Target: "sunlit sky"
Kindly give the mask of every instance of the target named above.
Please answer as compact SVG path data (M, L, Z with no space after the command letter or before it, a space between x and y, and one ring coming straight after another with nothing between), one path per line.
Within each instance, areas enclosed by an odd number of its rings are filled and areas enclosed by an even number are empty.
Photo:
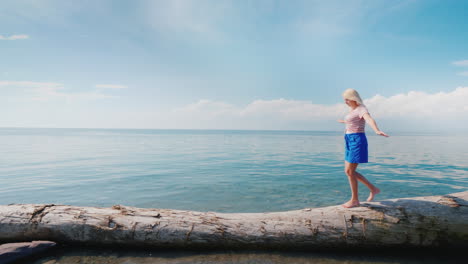
M359 91L372 115L384 131L468 130L468 15L468 1L450 0L363 0L359 1L269 0L145 0L112 1L32 0L1 0L0 5L0 127L129 128L184 129L270 129L293 130L341 130L343 125L336 122L348 111L340 94L348 87Z

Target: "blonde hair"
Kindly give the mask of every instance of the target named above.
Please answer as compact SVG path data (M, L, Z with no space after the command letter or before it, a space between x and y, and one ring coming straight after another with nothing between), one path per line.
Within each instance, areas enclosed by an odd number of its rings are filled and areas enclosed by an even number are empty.
M363 102L359 94L356 90L352 89L348 89L344 91L342 95L344 99L346 99L354 101L359 105L363 105Z

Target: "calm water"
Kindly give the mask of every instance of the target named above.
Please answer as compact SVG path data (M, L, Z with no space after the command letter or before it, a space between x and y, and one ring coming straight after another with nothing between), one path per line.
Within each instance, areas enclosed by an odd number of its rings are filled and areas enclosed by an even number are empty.
M21 203L48 203L90 206L111 206L115 204L122 204L131 206L227 212L251 212L278 211L339 204L348 200L350 194L348 182L343 172L343 134L335 132L255 131L135 130L69 129L32 129L0 128L0 204ZM444 194L468 190L468 135L409 134L399 133L387 138L368 135L370 150L370 163L359 165L360 172L383 190L378 199ZM362 200L366 199L368 193L364 186L360 185Z

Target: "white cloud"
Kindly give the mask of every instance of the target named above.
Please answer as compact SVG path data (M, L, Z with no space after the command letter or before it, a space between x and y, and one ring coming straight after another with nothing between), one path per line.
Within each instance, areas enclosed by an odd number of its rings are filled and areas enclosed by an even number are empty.
M123 85L107 84L99 84L94 86L97 88L106 89L124 89L129 87Z
M306 121L332 118L345 113L346 109L343 104L329 105L320 105L305 101L278 99L276 100L256 100L245 106L237 106L224 102L220 102L208 100L199 100L198 102L190 104L186 106L174 109L172 113L181 117L186 116L201 118L205 119L210 118L223 118L227 117L239 119L247 119L252 118L257 119L266 118L270 118L299 121Z
M0 81L0 87L28 87L32 88L45 87L57 87L55 88L63 87L63 84L50 82L42 82L22 81Z
M169 128L193 128L208 129L212 128L227 129L305 129L315 130L342 129L334 120L342 119L349 109L342 103L329 105L317 104L307 101L277 99L275 100L256 100L244 106L238 106L223 102L204 100L164 113L160 112L153 119L155 124L167 124ZM374 118L385 127L402 130L408 129L415 130L426 128L436 129L463 126L467 128L468 114L468 87L461 87L449 92L428 93L413 91L388 97L379 95L363 100Z
M461 61L456 61L452 62L453 65L460 66L468 66L468 60L459 60Z
M262 117L269 116L279 118L307 121L334 118L338 118L347 113L347 107L343 104L326 105L320 104L316 104L306 101L279 99L274 100L256 100L249 104L243 107L236 106L223 102L219 102L207 100L200 100L199 102L177 109L176 113L193 114L200 114L213 116L214 111L218 117L222 113L239 117ZM442 117L448 114L468 114L468 87L460 87L451 92L428 93L416 91L412 91L404 94L399 94L388 97L377 95L368 99L364 99L364 103L368 107L372 114L383 118L408 117Z
M243 116L266 116L268 115L293 120L313 120L326 118L340 115L345 112L345 108L342 104L332 105L324 105L314 104L310 102L304 101L280 99L267 101L265 100L257 100L251 103L241 110L240 115Z
M467 102L468 98L468 87L460 87L451 92L440 92L431 94L429 93L414 91L404 94L400 94L389 97L385 97L378 95L363 101L377 116L385 118L390 117L399 117L404 118L408 117L419 118L431 118L438 119L446 117L450 115L468 115L468 106Z
M67 91L62 83L44 82L22 82L0 81L0 89L16 89L20 90L29 97L33 96L37 100L48 100L49 104L26 104L38 110L33 113L38 117L43 116L41 106L47 106L50 112L59 113L53 109L58 106L52 103L69 100L76 100L73 113L69 113L73 118L64 117L62 122L59 114L53 126L72 127L158 128L193 129L253 129L316 130L330 130L341 131L344 127L335 120L344 118L349 109L344 103L330 104L318 104L311 101L286 99L264 100L256 100L244 105L238 105L223 101L201 100L181 107L164 109L153 106L144 110L138 107L122 109L119 105L115 108L103 109L90 108L88 104L79 104L84 101L111 97L97 90L86 92L74 93ZM459 87L451 91L431 93L416 91L388 96L377 95L363 100L382 130L389 132L393 130L405 131L446 130L453 130L466 131L468 127L468 87ZM39 119L24 116L17 118L22 125L36 125ZM94 114L84 114L90 112Z
M458 60L460 61L456 61L452 62L453 65L461 67L467 67L468 65L468 60ZM468 76L468 71L464 71L462 72L458 72L457 75L462 76Z
M99 91L81 92L71 92L65 91L64 85L62 83L46 82L18 81L0 81L0 87L3 87L7 89L19 89L20 91L16 93L16 96L20 97L27 100L40 101L46 101L55 99L68 100L68 101L75 100L94 100L98 99L111 98L116 96L106 95Z
M199 100L198 102L190 104L186 106L174 109L175 112L187 113L192 112L192 113L197 112L209 112L213 111L222 112L237 111L237 109L232 105L223 102L219 102L208 100Z
M169 128L222 129L313 129L313 123L318 121L327 120L334 120L340 115L345 113L345 107L342 105L319 105L304 101L280 99L276 100L256 100L244 106L238 106L223 102L207 100L202 100L174 110L164 114L160 113L154 118L156 124L166 124Z
M27 35L21 34L23 35L12 35L8 37L6 36L0 35L0 40L14 40L27 39L30 37Z
M7 88L21 90L17 93L19 97L27 97L27 99L38 100L46 100L54 97L58 97L62 95L62 94L59 90L63 89L63 84L59 83L49 82L43 82L21 81L0 81L0 87L4 87Z

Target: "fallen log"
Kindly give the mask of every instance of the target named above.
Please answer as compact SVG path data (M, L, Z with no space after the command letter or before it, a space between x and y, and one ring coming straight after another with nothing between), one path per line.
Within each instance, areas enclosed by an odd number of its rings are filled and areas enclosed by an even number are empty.
M39 205L29 204L16 204L0 206L0 242L10 242L40 240L50 240L60 243L88 245L191 249L195 248L218 249L303 249L343 248L430 247L468 247L468 191L448 195L386 200L379 202L363 203L361 207L346 209L340 206L335 206L280 212L258 213L226 213L204 212L163 209L146 209L116 205L110 208L83 207L48 204Z

